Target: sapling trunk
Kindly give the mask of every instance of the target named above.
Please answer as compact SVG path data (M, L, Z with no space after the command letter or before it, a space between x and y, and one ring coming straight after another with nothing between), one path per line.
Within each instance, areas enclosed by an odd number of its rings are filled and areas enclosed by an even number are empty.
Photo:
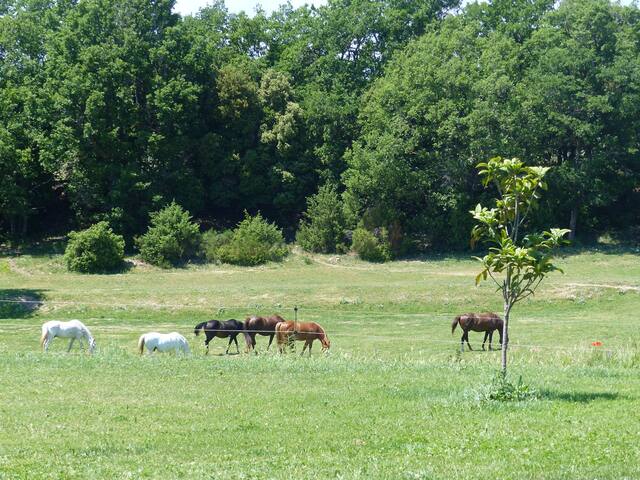
M502 334L501 356L502 364L502 373L503 377L506 377L507 371L507 359L508 337L508 326L510 311L510 307L505 300L504 307L504 318Z
M570 219L569 230L570 228L569 236L569 240L571 241L575 239L575 235L577 223L578 210L577 206L573 206L570 213Z

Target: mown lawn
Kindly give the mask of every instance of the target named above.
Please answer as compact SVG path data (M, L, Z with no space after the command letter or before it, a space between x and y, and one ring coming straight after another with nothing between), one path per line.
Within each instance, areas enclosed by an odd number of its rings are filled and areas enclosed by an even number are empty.
M0 258L0 298L13 301L0 304L0 478L630 478L640 478L640 354L638 326L640 307L640 251L578 251L559 260L567 274L553 276L534 298L516 307L512 323L511 378L521 377L538 392L533 401L502 403L481 401L479 393L499 367L499 352L458 352L460 333L450 335L453 315L472 310L500 310L499 299L489 284L474 288L475 263L459 256L371 265L346 257L292 255L284 264L249 269L224 266L201 266L165 271L139 265L119 275L78 275L66 273L57 254ZM223 355L225 340L214 340L210 357L203 356L202 338L192 336L193 325L207 318L242 318L251 313L293 315L292 306L299 305L299 319L321 322L332 340L331 355L321 355L316 344L312 358L265 353L266 337L258 337L259 355ZM66 355L66 341L55 340L48 355L39 352L40 325L46 320L80 318L95 334L99 350L92 358L78 351ZM194 355L186 358L171 355L140 358L135 352L138 335L149 330L180 331L189 339ZM479 349L482 335L471 334L472 345Z

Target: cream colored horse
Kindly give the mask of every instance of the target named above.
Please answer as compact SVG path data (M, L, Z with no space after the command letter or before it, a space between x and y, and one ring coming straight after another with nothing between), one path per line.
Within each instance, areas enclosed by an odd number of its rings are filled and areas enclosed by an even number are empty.
M86 326L81 322L77 320L65 321L67 322L57 321L49 321L42 325L42 333L40 343L44 351L47 351L50 343L55 337L66 338L71 338L67 351L70 351L75 340L78 339L82 347L82 340L86 338L89 348L89 354L94 352L96 345L95 340Z
M145 346L150 354L155 351L164 352L172 350L176 352L182 351L186 354L190 354L190 349L187 340L180 334L176 332L165 334L154 332L151 332L144 334L139 338L138 347L140 355L144 353Z

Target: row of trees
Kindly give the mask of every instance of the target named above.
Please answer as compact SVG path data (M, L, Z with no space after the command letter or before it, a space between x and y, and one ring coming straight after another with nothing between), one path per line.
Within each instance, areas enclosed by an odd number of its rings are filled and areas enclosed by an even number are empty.
M149 214L176 200L202 224L220 229L238 223L246 209L278 223L290 239L303 221L298 240L312 242L315 250L332 251L345 243L344 230L363 226L377 238L359 234L358 241L380 241L396 253L418 248L467 246L472 218L467 214L484 195L474 165L495 155L517 156L527 164L553 166L547 177L550 192L530 219L531 223L570 225L575 233L617 228L640 224L640 28L640 10L599 0L566 0L557 6L550 0L501 0L459 8L458 0L331 0L321 8L283 6L271 15L230 15L221 1L189 18L172 14L172 0L11 0L0 4L0 229L15 238L86 226L104 220L129 240L145 231ZM318 227L302 214L308 208L332 213L337 229L317 239Z

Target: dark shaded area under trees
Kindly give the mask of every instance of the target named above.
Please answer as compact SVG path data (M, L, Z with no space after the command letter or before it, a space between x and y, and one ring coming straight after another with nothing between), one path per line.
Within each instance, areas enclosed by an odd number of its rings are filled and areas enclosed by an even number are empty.
M520 157L527 164L551 166L548 191L531 222L574 227L579 236L610 230L626 230L640 224L640 11L635 6L620 6L604 0L565 0L556 6L549 0L498 0L459 9L457 0L333 0L318 8L284 6L271 15L230 15L221 1L186 19L172 13L172 0L9 0L0 4L0 233L15 240L63 233L104 220L129 241L146 230L150 214L175 200L206 228L234 226L248 210L276 222L292 240L306 206L306 199L328 184L342 195L346 227L383 231L394 252L467 246L472 219L468 212L484 196L474 165L496 155Z

